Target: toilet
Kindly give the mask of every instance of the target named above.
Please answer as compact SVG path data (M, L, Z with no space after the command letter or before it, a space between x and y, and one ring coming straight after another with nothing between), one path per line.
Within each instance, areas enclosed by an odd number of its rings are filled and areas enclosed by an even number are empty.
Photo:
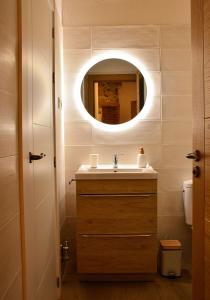
M188 225L192 226L192 180L187 180L183 182L183 199L184 205L185 219L185 223Z

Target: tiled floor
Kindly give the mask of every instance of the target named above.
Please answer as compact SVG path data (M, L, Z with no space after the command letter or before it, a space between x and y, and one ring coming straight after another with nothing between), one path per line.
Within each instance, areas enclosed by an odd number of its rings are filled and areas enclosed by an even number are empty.
M78 279L76 274L71 274L69 273L65 275L63 280L62 295L62 300L192 300L191 283L191 277L188 271L183 271L183 277L176 279L170 279L164 278L158 275L155 278L154 282L85 282L80 282Z

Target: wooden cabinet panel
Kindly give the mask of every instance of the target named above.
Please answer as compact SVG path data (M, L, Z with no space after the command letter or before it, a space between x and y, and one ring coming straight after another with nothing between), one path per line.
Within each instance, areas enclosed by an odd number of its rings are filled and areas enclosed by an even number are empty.
M77 238L77 267L78 273L90 273L107 274L118 274L122 273L126 274L147 273L156 273L157 245L156 235L84 235L79 235Z
M113 275L117 277L124 275L143 275L147 276L156 273L157 261L157 180L127 180L77 180L77 271L83 276L87 275L92 278L95 274L106 276Z
M78 215L77 224L79 233L100 234L112 234L116 233L120 234L151 233L156 233L157 229L157 200L155 194L143 194L133 195L125 194L123 195L88 195L78 196L77 203L77 209Z
M157 189L157 181L156 179L152 180L144 179L146 180L132 180L134 179L128 180L117 179L113 180L78 180L77 183L77 194L120 194L118 193L124 194L133 193L131 194L140 193L156 193Z

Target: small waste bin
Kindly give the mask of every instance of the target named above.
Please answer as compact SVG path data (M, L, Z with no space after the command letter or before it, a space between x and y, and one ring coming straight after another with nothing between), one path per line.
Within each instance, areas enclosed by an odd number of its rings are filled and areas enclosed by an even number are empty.
M180 241L178 240L161 240L160 243L160 252L161 250L160 257L161 258L160 265L160 269L161 275L169 277L180 277L181 275L181 270L182 250L182 245Z

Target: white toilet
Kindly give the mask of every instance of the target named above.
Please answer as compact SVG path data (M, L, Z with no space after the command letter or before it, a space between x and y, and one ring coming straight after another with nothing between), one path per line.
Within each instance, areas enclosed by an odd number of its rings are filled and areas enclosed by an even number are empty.
M188 180L183 182L183 200L184 204L185 220L186 224L192 226L192 180Z

